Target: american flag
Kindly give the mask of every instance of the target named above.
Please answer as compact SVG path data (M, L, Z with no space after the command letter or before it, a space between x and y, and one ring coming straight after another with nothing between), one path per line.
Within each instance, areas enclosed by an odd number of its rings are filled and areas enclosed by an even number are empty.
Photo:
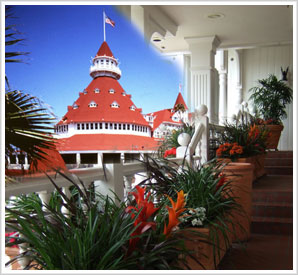
M115 22L109 18L109 17L105 15L105 23L109 24L113 27L115 27Z

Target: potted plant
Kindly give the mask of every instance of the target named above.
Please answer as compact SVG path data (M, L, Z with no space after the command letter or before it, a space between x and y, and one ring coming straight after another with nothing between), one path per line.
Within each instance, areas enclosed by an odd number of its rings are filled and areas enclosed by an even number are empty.
M159 156L164 157L175 157L176 155L176 148L180 146L178 142L178 136L182 133L186 133L190 135L191 137L194 133L194 126L191 125L186 123L183 123L183 125L180 129L176 130L173 130L170 134L166 136L163 142L159 148Z
M258 85L248 90L252 93L249 99L253 102L254 106L254 111L256 116L260 118L259 123L265 125L269 129L271 134L267 143L267 149L277 149L278 144L281 132L283 129L282 119L287 118L286 105L292 102L292 89L282 80L278 80L276 76L271 74L268 78L264 79L258 80Z
M241 122L236 124L228 123L225 124L223 132L219 133L222 144L220 144L216 151L216 155L219 159L227 161L249 163L254 164L253 180L265 174L264 166L265 158L266 143L268 132L264 127L258 127L254 124Z
M184 257L190 254L185 248L182 234L177 230L172 230L176 225L185 205L183 192L177 195L177 199L170 199L172 204L166 208L164 204L154 205L152 196L145 188L137 187L136 191L132 193L135 199L127 202L116 202L109 198L93 192L91 188L87 187L82 191L72 180L68 178L74 185L71 194L71 198L67 198L57 186L49 204L43 204L37 195L26 195L10 203L10 207L6 207L6 226L19 234L6 237L6 247L18 245L24 248L21 253L11 260L8 265L23 259L28 261L28 265L23 269L61 270L102 270L163 269L180 269L184 267L189 268ZM65 215L61 210L62 206L67 207L69 214Z
M151 161L146 161L148 177L144 182L139 184L147 186L154 191L161 201L167 201L169 197L175 198L177 192L183 191L186 195L185 211L180 220L179 228L183 229L186 239L186 246L193 251L194 255L204 267L188 258L188 262L193 269L215 269L229 247L233 234L235 234L232 223L237 224L237 221L233 219L230 215L232 211L242 213L242 208L236 201L231 191L229 182L222 173L223 169L223 165L214 160L205 164L201 167L194 168L177 166L169 160L164 159L156 160L152 159Z

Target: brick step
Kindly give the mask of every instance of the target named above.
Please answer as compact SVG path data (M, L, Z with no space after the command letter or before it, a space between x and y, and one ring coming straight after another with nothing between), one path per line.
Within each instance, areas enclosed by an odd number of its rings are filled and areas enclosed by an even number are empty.
M272 234L289 235L293 234L293 219L291 218L261 217L252 216L251 228L251 232L253 233L264 234Z
M265 166L265 170L268 175L292 175L293 173L293 166Z
M286 166L293 167L293 159L291 158L266 158L265 161L265 167L268 166Z
M293 151L267 151L266 158L293 158Z
M261 202L254 202L252 206L252 216L263 217L273 217L292 218L293 216L293 207L292 203L288 203L284 202L277 203L271 202L273 203Z
M288 204L286 203L292 204L293 202L293 194L291 191L275 190L270 191L266 190L254 190L252 196L252 200L253 204L256 202L260 202L269 204L274 203L283 203Z

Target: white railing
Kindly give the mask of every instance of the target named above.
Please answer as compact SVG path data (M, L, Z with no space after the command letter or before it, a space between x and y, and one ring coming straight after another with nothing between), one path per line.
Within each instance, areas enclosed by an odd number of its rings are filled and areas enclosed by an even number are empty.
M62 190L67 197L72 196L69 189L73 181L80 187L82 182L86 186L93 183L96 191L100 192L104 195L109 194L112 198L115 194L119 199L124 200L134 185L138 184L143 180L147 178L147 172L144 163L140 161L126 162L124 158L119 154L111 154L105 153L100 159L101 165L97 164L92 167L76 169L70 169L64 174L69 180L59 173L51 172L46 175L42 174L27 175L23 177L16 177L14 183L6 183L5 192L5 199L24 194L37 193L39 196L43 205L48 204L55 187L51 180ZM203 104L195 113L195 132L188 144L177 148L177 157L169 159L174 164L183 165L186 161L190 166L201 165L209 159L210 134L211 130L219 131L223 127L209 124L209 120L207 116L207 107ZM18 263L24 268L27 265L28 261L24 259ZM63 207L62 212L67 215L69 210Z
M112 162L106 163L103 160L101 166L68 170L66 174L69 178L78 182L79 179L87 185L96 182L100 182L102 186L106 186L107 189L111 189L121 200L131 189L133 183L136 184L146 177L146 169L142 162L136 161L131 163L127 163L119 157L119 154L114 154ZM220 142L220 132L224 131L224 126L210 124L207 115L207 107L203 105L195 111L195 133L187 146L182 146L177 148L177 158L171 158L172 162L181 165L183 161L191 165L201 165L213 157L212 150L217 147ZM7 183L5 190L5 198L7 199L12 196L17 196L23 194L27 194L35 192L40 192L49 194L54 190L54 186L45 174L27 175L23 177L19 177L15 179L15 183ZM67 189L72 183L59 174L53 172L48 174L55 182L58 186ZM244 115L246 120L250 114L244 108L248 106L242 103L242 108L236 116L239 118ZM139 173L142 177L137 177Z
M75 169L70 169L65 175L79 184L79 178L84 184L88 185L95 182L98 182L108 190L111 189L121 200L131 190L133 182L136 185L140 180L137 175L141 174L145 179L146 175L146 169L142 162L137 161L130 163L126 163L120 158L119 154L109 154L112 158L109 163L101 162L103 163L101 167L95 167ZM200 165L209 160L209 130L210 126L208 117L206 116L207 112L206 106L202 106L196 111L195 126L195 133L183 152L175 158L172 158L171 161L181 165L183 161L187 161L191 166L196 164ZM22 194L37 193L41 193L43 198L47 193L49 197L54 189L54 186L45 174L35 174L15 178L15 183L7 183L5 189L5 198L7 199L12 196L17 196ZM59 174L52 172L47 175L52 178L57 185L65 190L71 185L71 182Z

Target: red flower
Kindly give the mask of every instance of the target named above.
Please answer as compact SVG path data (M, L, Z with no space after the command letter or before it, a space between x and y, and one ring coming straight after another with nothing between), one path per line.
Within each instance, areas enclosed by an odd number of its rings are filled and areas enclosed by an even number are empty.
M176 156L176 149L174 146L172 149L168 150L166 150L164 154L164 158L165 158L170 155L172 155Z
M15 237L17 232L11 232L9 233L5 233L5 237L10 237L14 235ZM13 243L14 241L15 243L15 239L14 238L10 238L9 242ZM18 248L18 245L14 245L11 247L15 247Z
M149 192L147 197L144 196L146 189L139 186L136 186L137 192L133 192L130 194L134 195L136 202L136 207L134 206L129 206L125 209L127 213L131 213L132 218L133 218L137 215L131 211L134 210L137 214L138 212L138 216L134 222L134 226L138 228L133 232L131 236L135 236L143 234L145 232L151 228L155 228L156 227L156 223L152 221L148 221L150 218L159 208L155 208L153 202L149 201L150 199L150 192ZM129 243L128 256L132 252L140 238L138 237L130 239Z
M219 175L220 179L217 184L216 187L216 191L222 186L223 186L227 179L224 175L225 174L221 173Z

